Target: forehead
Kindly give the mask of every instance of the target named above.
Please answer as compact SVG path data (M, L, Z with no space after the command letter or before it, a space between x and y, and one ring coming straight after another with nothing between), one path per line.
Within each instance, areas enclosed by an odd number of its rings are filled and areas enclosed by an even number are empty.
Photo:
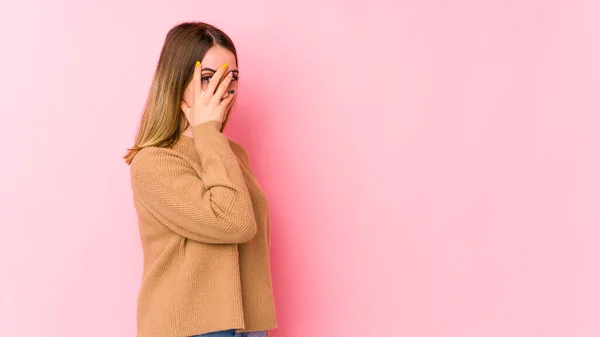
M236 60L234 54L230 51L220 46L212 46L207 52L205 56L201 62L203 67L207 67L211 68L216 69L226 62L229 66L230 70L236 69Z

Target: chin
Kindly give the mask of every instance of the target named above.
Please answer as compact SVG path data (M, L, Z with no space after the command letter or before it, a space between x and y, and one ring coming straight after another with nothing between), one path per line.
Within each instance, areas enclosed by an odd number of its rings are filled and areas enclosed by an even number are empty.
M228 122L228 118L226 118L226 119L222 124L220 130L222 132L223 132Z
M226 127L228 122L231 115L231 111L232 113L231 109L227 114L225 119L222 124L221 129L220 131L223 132L225 128Z

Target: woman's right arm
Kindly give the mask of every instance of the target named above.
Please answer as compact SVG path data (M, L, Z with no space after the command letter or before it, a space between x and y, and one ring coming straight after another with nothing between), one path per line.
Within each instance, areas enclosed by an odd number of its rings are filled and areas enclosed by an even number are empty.
M134 196L144 209L170 229L183 237L202 242L220 244L242 243L248 241L256 234L257 230L251 199L240 168L235 155L231 149L227 139L220 131L221 121L209 121L193 127L195 146L201 162L201 172L200 177L187 162L171 149L151 147L141 150L131 163L131 180Z

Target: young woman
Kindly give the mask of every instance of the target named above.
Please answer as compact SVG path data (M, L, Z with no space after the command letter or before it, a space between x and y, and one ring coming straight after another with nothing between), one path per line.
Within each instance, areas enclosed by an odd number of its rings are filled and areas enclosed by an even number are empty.
M235 99L239 75L236 50L230 38L220 30L207 23L182 23L170 30L164 43L135 143L124 158L130 167L134 203L137 213L144 258L143 276L137 304L138 337L218 336L259 337L267 336L267 330L277 327L269 262L270 228L267 199L251 169L247 152L240 144L226 138L222 132L228 120Z

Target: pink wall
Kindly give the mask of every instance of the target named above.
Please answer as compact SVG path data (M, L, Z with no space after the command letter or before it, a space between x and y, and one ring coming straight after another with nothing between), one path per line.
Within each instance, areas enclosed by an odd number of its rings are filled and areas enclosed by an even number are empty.
M242 83L238 108L227 133L248 147L253 165L272 202L272 260L279 324L272 337L341 336L483 337L509 336L580 337L600 336L600 244L600 140L599 123L600 51L597 1L442 1L280 1L91 1L0 1L0 79L2 161L0 167L0 337L134 336L135 302L141 275L141 254L126 165L120 159L126 146L130 145L164 36L170 27L184 20L204 20L220 26L233 37L239 48Z

